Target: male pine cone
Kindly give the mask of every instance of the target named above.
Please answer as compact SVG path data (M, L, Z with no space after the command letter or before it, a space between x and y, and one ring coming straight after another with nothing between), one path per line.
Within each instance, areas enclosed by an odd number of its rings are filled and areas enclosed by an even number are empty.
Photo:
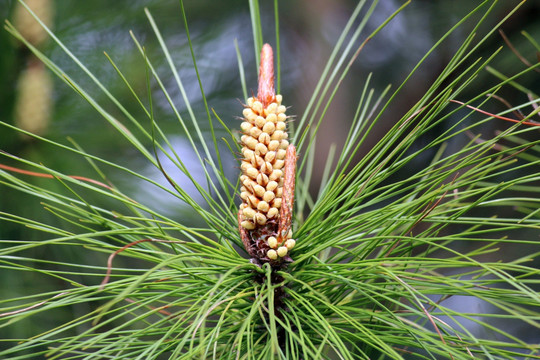
M285 106L281 105L281 96L277 95L275 100L264 109L261 102L252 98L248 98L248 107L243 111L244 121L241 125L243 133L241 139L243 160L241 166L242 171L241 180L242 186L241 191L243 219L241 224L245 229L252 230L258 225L265 225L267 221L278 217L282 199L283 187L283 169L285 161L286 149L289 144L287 140Z
M296 157L294 149L288 150L289 144L286 129L286 108L282 103L282 95L275 95L273 84L273 59L271 46L264 44L261 54L261 64L259 78L259 87L257 97L252 97L248 99L246 107L243 111L242 134L241 139L243 156L241 164L242 174L240 178L242 204L240 205L239 218L240 232L246 249L250 255L259 260L273 261L287 256L289 250L294 247L295 241L291 239L290 224L286 227L285 234L279 234L283 231L280 216L282 206L292 206L292 204L283 204L284 182L284 170L287 155L292 151L295 163ZM286 212L290 222L290 208Z

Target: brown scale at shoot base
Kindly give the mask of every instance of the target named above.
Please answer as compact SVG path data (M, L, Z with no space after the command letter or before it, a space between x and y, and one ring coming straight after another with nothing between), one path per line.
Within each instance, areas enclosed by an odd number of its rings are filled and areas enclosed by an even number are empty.
M292 239L291 223L294 193L296 162L296 151L294 146L289 144L286 129L286 108L282 103L282 95L275 95L274 85L273 56L271 45L265 44L262 49L258 91L257 96L248 99L246 107L243 111L242 134L241 191L242 202L238 215L239 227L242 240L247 251L254 259L266 262L279 262L283 259L290 261L289 252L294 246L296 241Z

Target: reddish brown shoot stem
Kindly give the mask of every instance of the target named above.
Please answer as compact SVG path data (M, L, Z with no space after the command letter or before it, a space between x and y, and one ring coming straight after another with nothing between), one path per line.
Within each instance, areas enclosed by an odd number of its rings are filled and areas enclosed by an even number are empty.
M280 217L278 231L278 243L280 244L284 242L291 227L294 199L296 168L296 163L297 159L295 146L291 144L287 147L285 160L284 179L282 201L282 205L280 211Z
M101 291L109 281L112 270L112 262L115 256L119 253L131 247L140 243L147 242L173 243L182 243L183 241L164 240L154 239L142 239L130 243L117 250L110 255L107 262L107 270L106 275L102 282L100 286Z
M524 57L521 54L513 45L505 34L502 30L498 30L501 36L507 45L513 53L517 56L520 61L528 67L532 67L533 65ZM534 68L533 70L537 72L540 72L539 68Z
M56 177L50 174L29 171L9 166L0 164L0 169L32 176L34 177L38 177L54 179ZM78 180L94 184L100 186L109 190L112 190L112 187L96 180L95 180L80 176L72 175L68 177Z
M9 312L2 313L1 312L0 317L2 317L19 314L38 307L41 306L45 304L51 300L66 294L69 292L63 292L58 294L57 294L50 299L42 301L33 305L17 310Z
M260 62L257 99L262 103L264 108L273 101L275 97L274 80L274 75L273 52L272 47L268 44L264 44L261 51Z
M535 122L523 121L505 117L490 113L477 108L466 104L460 101L455 100L451 99L450 101L461 105L481 113L489 116L492 117L499 119L516 123L519 123L530 126L540 126L540 123Z

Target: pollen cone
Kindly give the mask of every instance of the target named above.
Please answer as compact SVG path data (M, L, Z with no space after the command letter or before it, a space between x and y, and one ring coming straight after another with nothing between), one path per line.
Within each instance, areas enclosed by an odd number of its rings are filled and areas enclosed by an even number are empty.
M286 108L282 103L282 96L275 94L274 86L273 55L271 45L265 44L262 49L259 76L259 84L257 96L248 99L246 107L243 111L243 121L241 125L242 134L241 139L242 149L241 174L241 194L242 202L239 213L239 223L242 239L247 250L252 257L266 261L279 259L286 256L289 249L283 245L288 235L282 236L278 233L280 210L282 204L285 163L289 144L286 128Z

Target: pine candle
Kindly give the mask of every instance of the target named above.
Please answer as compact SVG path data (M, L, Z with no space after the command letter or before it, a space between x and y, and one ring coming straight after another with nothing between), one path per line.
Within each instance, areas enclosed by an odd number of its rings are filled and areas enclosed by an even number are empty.
M284 258L290 261L288 254L296 243L292 238L291 223L294 192L296 157L295 146L289 145L286 127L286 108L282 103L282 95L275 95L274 85L273 56L271 45L265 44L262 49L258 91L257 96L248 99L246 107L243 111L242 134L241 139L242 147L241 178L241 195L242 202L238 215L240 232L245 248L252 257L258 260L276 262Z

